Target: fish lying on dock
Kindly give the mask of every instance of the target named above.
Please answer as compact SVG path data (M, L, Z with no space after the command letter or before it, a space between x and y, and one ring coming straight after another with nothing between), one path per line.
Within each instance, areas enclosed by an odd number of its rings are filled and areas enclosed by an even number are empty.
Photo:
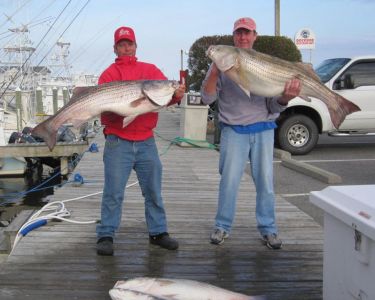
M178 81L158 80L151 80L147 81L121 81L108 83L96 86L80 88L80 92L74 93L71 100L55 114L33 128L32 134L44 139L51 152L56 143L56 135L59 127L66 123L71 122L75 128L79 128L83 124L92 118L99 115L104 112L113 112L125 117L123 123L124 127L128 125L136 116L159 109L167 105L171 100L175 91L179 86Z
M331 90L322 83L319 78L313 70L302 63L295 63L286 61L266 54L260 53L252 49L245 49L222 45L214 45L209 47L206 54L215 63L219 70L239 85L242 90L249 96L250 92L260 96L270 97L279 96L283 93L286 82L294 78L300 79L301 83L301 90L300 97L307 101L311 101L310 97L314 97L324 102L328 108L333 125L338 128L348 114L361 110L358 106Z
M109 292L112 300L193 300L209 300L213 299L218 300L255 300L266 299L262 296L257 296L253 297L223 289L209 284L191 280L179 279L151 278L141 277L123 281L118 281L115 285Z

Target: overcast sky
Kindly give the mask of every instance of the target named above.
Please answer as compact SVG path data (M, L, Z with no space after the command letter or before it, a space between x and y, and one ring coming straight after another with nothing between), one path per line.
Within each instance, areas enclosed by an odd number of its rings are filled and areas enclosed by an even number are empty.
M68 61L72 64L73 72L101 73L115 58L113 51L113 31L121 25L133 27L136 33L138 48L137 55L139 60L154 63L171 79L177 79L181 65L181 49L188 51L191 45L201 36L231 34L233 23L238 17L251 16L257 23L257 27L259 35L274 35L274 0L223 0L190 0L183 1L161 0L140 0L134 1L114 0L26 0L0 0L0 47L15 43L15 34L11 34L7 29L30 23L30 37L34 47L40 44L32 58L36 64L41 60L64 30L63 41L71 43ZM316 49L311 52L312 62L315 66L326 58L371 54L375 55L375 0L280 0L281 6L280 22L281 34L294 40L295 33L302 28L308 28L314 32L316 37ZM303 60L310 61L310 50L302 50ZM86 6L67 30L68 25L87 2ZM63 12L41 43L40 42L61 12ZM184 55L184 68L187 68L186 55ZM4 52L0 51L0 60L3 60ZM45 21L37 26L38 21ZM62 11L67 4L66 11Z

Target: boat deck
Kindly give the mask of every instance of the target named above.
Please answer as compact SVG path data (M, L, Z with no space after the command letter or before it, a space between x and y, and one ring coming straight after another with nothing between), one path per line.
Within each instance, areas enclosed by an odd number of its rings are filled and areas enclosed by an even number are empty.
M184 148L174 145L162 156L163 168L163 194L168 220L170 234L179 240L180 248L176 251L169 251L149 244L145 221L143 199L138 185L127 188L121 228L115 239L115 255L111 257L101 257L96 255L95 225L80 225L63 222L52 222L31 232L21 240L12 254L0 267L0 299L93 299L110 299L108 292L116 281L140 276L182 278L203 281L231 290L250 295L266 295L268 299L322 299L323 234L322 229L313 219L277 195L276 208L280 235L284 243L283 249L277 251L266 248L260 241L255 222L255 189L249 175L244 174L239 192L236 219L230 238L222 245L216 246L209 243L209 235L212 229L216 208L219 179L218 168L219 153L205 148ZM99 133L94 141L99 147L99 153L86 153L72 175L79 173L84 179L84 184L80 186L67 185L55 191L50 201L64 200L99 192L103 189L103 173L102 154L104 139ZM81 200L65 203L74 220L94 220L100 218L101 193ZM159 152L165 152L171 140L179 134L179 108L176 112L162 111L157 131L163 138L157 137ZM133 173L129 183L137 180Z

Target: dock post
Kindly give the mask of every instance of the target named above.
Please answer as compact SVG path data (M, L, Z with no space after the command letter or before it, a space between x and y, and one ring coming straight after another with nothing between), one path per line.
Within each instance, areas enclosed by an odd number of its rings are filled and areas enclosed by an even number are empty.
M68 157L61 157L60 162L60 169L61 175L65 176L66 175L69 173L68 164Z
M62 91L63 93L63 99L64 107L68 102L69 100L68 91L66 87L64 87Z
M37 87L36 92L36 100L37 106L36 108L37 112L35 112L39 115L40 115L44 114L43 107L42 93L42 89L39 87Z
M20 88L17 88L16 91L16 103L17 121L17 131L21 131L22 129L22 96Z
M58 109L58 91L57 87L54 87L53 90L53 114L57 114L56 113Z

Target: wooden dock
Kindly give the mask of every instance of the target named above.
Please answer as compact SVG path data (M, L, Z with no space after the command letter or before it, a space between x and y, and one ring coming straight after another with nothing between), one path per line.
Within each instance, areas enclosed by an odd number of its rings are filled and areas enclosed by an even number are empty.
M108 293L116 281L142 276L192 279L207 282L231 290L250 295L266 295L268 299L322 299L323 230L313 219L277 195L276 205L278 226L284 245L282 250L269 250L260 241L255 222L255 189L249 176L244 174L239 194L236 218L231 236L220 246L210 244L209 240L216 209L219 179L218 168L219 153L212 149L172 147L162 156L163 168L163 194L168 220L170 234L179 240L180 248L176 251L169 251L149 244L144 217L144 207L139 185L130 187L126 192L121 229L115 238L115 255L111 257L101 257L96 255L95 225L75 225L67 223L53 222L31 232L20 241L12 255L0 265L0 299L54 299L110 299ZM103 187L103 174L102 155L104 139L99 133L94 141L99 145L99 153L86 153L73 173L80 173L85 183L78 187L67 185L55 191L52 201L69 199L101 191ZM100 218L101 194L66 204L75 220L92 220ZM165 151L170 143L164 139L172 139L179 134L179 108L176 112L162 111L157 131L163 138L157 137L159 152ZM129 183L137 180L133 173Z
M58 142L51 152L45 143L29 143L9 144L4 146L0 146L0 158L13 157L32 158L51 157L60 159L60 167L62 175L66 175L69 173L68 164L68 159L74 155L80 154L84 152L88 147L91 139L85 141L71 142Z

